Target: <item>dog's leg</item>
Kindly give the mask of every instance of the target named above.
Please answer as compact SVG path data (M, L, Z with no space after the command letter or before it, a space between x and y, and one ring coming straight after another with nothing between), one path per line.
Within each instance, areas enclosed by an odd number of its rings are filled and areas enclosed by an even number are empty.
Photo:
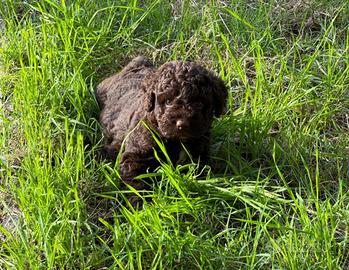
M156 161L153 155L152 150L148 153L132 152L127 152L123 153L120 163L120 175L124 184L130 186L136 190L141 192L148 189L148 184L142 179L134 179L139 175L146 172L147 170L151 170L155 169L156 165ZM143 203L142 199L135 194L132 194L126 197L134 208L140 208Z
M192 141L188 142L184 144L191 156L194 162L198 162L202 166L206 165L209 161L210 145L210 137L209 133L208 133Z

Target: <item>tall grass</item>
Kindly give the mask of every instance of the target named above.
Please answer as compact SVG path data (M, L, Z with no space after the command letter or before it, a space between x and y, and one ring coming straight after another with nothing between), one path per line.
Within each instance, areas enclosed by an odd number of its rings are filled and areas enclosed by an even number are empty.
M349 214L348 178L349 52L348 7L339 1L313 1L290 8L288 1L210 1L84 1L24 1L6 0L0 9L3 27L0 54L1 63L0 130L0 227L0 267L6 269L313 269L345 269L349 266L348 239ZM158 64L174 59L192 59L217 72L229 87L229 113L215 121L212 131L212 167L198 168L194 163L175 167L164 160L155 172L139 176L153 180L153 192L144 195L144 208L137 210L125 206L124 190L120 190L117 166L100 159L102 136L98 121L98 109L93 90L100 80L120 69L129 59L142 53Z

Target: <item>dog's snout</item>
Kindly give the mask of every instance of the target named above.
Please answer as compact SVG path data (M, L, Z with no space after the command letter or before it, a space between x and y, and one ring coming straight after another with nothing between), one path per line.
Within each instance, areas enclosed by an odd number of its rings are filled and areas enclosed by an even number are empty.
M179 131L180 129L180 131L188 128L188 123L182 119L178 119L176 122L176 126Z

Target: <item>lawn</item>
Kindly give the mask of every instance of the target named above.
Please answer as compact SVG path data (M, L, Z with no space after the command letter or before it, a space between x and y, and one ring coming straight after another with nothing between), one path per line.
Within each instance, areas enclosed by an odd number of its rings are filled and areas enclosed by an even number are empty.
M349 269L349 6L347 1L331 0L214 1L186 0L171 1L159 0L104 1L94 0L43 0L33 1L3 0L0 5L0 155L0 269L301 269ZM105 161L101 156L103 141L94 89L101 80L118 71L136 55L146 55L158 66L165 62L178 59L195 61L219 74L229 88L228 112L213 123L211 163L201 170L195 163L178 166L163 161L157 170L141 176L153 182L153 187L142 209L132 209L125 199L126 190L121 190L117 163Z

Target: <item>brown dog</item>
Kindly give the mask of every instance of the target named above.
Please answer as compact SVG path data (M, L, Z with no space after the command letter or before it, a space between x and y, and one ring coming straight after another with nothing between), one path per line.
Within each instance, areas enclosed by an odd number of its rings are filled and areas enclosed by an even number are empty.
M209 154L210 128L214 116L219 117L226 107L227 89L222 80L206 69L192 62L175 61L167 63L156 69L149 60L141 56L135 58L120 72L104 80L97 86L96 93L97 100L101 109L100 120L103 129L105 144L104 150L108 158L115 159L124 142L124 149L120 163L120 175L124 182L132 186L136 189L144 189L144 183L133 178L149 169L155 169L158 165L154 156L154 150L157 146L147 126L158 134L162 140L173 163L177 164L183 144L195 161L206 162Z

